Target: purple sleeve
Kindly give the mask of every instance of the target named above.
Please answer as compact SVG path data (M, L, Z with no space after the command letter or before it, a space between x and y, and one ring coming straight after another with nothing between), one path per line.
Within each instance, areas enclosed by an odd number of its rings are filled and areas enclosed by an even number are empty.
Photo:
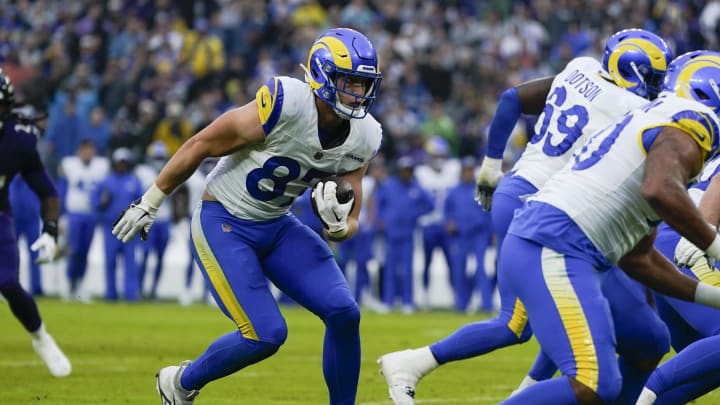
M46 198L59 197L57 189L44 166L36 149L32 149L34 150L28 158L28 163L21 173L24 179L30 187L38 196L41 200Z
M515 125L520 117L522 111L517 89L513 87L503 92L498 103L495 115L489 127L487 155L492 158L501 159L504 153L505 147Z

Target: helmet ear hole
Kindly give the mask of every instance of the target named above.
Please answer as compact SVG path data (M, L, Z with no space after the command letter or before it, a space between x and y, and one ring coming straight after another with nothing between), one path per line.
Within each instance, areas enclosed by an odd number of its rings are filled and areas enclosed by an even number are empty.
M710 98L710 96L700 89L694 89L694 93L696 94L696 98L700 100L709 100Z

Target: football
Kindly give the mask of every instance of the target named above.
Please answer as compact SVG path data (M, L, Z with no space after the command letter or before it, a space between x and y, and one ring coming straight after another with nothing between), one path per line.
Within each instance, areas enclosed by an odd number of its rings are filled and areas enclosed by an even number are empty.
M333 175L323 180L325 182L334 182L337 186L336 191L336 195L338 202L342 204L346 203L351 200L354 196L354 192L349 182L345 179L337 175Z

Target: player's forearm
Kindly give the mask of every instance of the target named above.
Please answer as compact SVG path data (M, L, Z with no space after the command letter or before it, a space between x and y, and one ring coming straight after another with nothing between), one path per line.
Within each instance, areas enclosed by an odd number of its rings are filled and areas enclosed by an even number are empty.
M661 219L669 225L681 235L700 248L706 250L717 236L716 232L697 209L687 193L684 186L677 181L666 177L664 181L643 185L642 194Z
M56 221L59 219L61 208L60 199L57 197L46 197L41 202L41 217L43 221Z
M633 278L656 291L662 294L689 302L694 302L698 281L680 272L675 265L668 260L656 250L654 249L646 255L627 255L622 258L618 264L623 271Z
M202 142L199 142L195 139L191 138L184 143L163 168L156 179L155 184L165 195L169 195L173 191L181 184L185 182L197 169L203 160L208 157L207 150L203 147Z

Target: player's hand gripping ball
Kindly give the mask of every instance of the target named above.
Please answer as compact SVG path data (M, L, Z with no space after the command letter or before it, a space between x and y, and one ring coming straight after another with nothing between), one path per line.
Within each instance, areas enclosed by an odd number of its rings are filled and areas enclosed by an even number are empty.
M354 192L349 182L344 178L337 176L331 176L318 183L313 191L311 200L313 209L320 219L330 235L336 237L342 237L347 231L347 218L354 205Z

